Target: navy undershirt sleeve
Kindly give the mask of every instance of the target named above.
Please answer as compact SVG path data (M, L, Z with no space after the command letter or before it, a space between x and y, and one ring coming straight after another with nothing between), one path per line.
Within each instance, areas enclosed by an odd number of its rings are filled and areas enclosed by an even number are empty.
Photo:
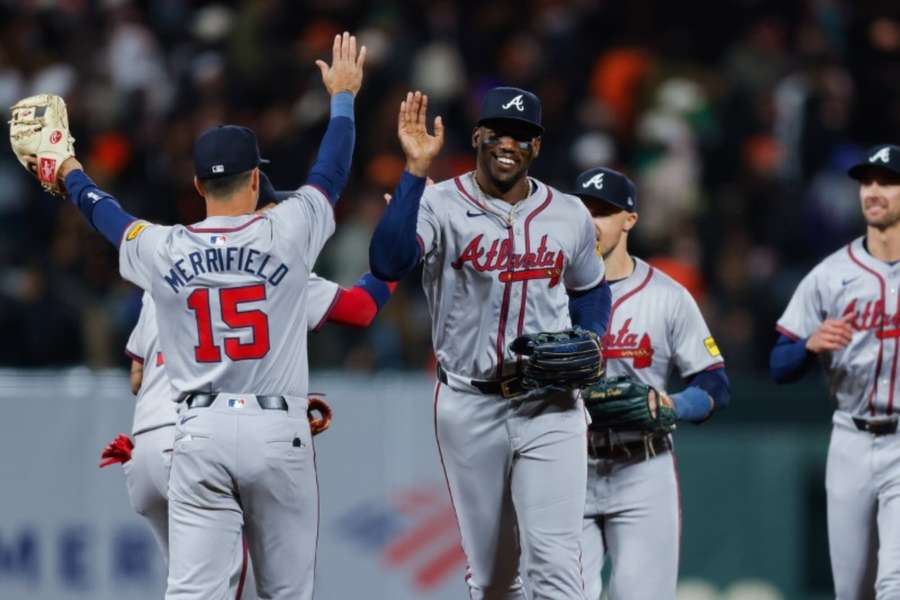
M376 228L370 243L369 251L370 269L374 276L385 281L398 281L411 272L422 258L422 250L416 238L416 232L419 206L426 181L425 177L418 177L404 171L391 201L386 208Z
M85 217L89 223L109 241L114 245L118 247L129 224L136 220L134 216L127 213L113 196L99 189L93 181L81 170L77 169L70 172L65 178L65 187L70 199Z
M788 383L798 380L808 371L815 361L815 355L806 349L806 338L794 339L780 335L770 354L770 374L776 383Z
M688 382L688 386L682 391L671 396L676 409L676 418L681 421L686 421L698 423L708 418L712 412L726 408L730 402L730 383L724 368L719 368L711 370L702 371L694 375ZM714 401L711 409L709 402L709 397Z
M349 92L341 92L331 97L331 118L320 145L318 155L309 173L306 183L320 189L328 198L332 205L336 203L348 180L355 140L355 127L353 109L353 95Z
M605 278L600 284L586 291L577 292L569 291L569 307L570 317L573 325L595 332L600 336L604 335L608 326L611 308L611 289Z

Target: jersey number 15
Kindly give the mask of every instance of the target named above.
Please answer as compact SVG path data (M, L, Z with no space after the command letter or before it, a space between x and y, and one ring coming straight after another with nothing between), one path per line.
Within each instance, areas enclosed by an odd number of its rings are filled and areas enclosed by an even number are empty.
M270 350L268 316L260 309L240 311L237 306L242 303L264 300L266 296L265 286L261 284L232 288L223 288L218 290L221 319L230 329L239 329L248 328L252 330L252 342L242 342L239 337L231 336L224 337L224 350L227 357L235 361L241 360L260 359ZM195 312L198 331L198 344L195 348L195 356L198 363L221 362L221 351L214 341L209 298L210 290L206 288L199 288L192 292L188 298L188 308Z

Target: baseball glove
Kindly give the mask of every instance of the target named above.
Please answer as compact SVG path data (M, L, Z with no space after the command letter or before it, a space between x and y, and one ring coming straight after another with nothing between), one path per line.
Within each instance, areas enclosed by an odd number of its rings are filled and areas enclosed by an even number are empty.
M317 435L328 429L332 420L332 412L330 407L322 397L314 395L310 395L308 399L308 418L312 435ZM319 416L315 416L317 412Z
M23 99L11 107L10 134L10 141L12 148L20 163L31 172L25 158L33 154L37 161L35 174L45 190L57 195L65 195L58 182L57 175L60 167L67 158L74 156L74 138L70 135L66 106L64 100L59 96L48 94L41 94Z
M673 408L661 402L661 395L652 387L627 377L621 376L599 381L582 392L585 405L592 419L590 429L596 431L633 431L648 434L658 434L669 433L675 429L675 413ZM655 415L651 409L651 395L655 395L657 400Z
M512 352L529 357L522 369L522 387L526 389L535 389L549 387L572 389L589 386L600 379L603 373L603 364L598 336L592 332L577 328L556 332L544 332L519 336L508 346Z
M114 440L107 445L101 453L102 462L98 465L100 469L110 465L118 463L125 463L131 460L132 455L132 451L134 447L132 440L124 434L119 433Z

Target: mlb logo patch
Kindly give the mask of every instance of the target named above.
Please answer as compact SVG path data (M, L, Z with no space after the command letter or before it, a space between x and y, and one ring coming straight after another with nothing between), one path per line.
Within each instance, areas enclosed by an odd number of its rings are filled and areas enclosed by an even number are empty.
M246 403L245 399L241 398L229 398L228 401L228 407L235 409L240 409L244 407Z
M226 236L222 235L212 235L210 239L211 244L215 246L223 246L226 244L227 240Z

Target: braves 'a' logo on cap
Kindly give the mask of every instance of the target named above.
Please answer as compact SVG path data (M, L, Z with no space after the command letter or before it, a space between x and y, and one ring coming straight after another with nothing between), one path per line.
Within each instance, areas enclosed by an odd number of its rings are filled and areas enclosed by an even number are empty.
M890 147L884 147L874 154L869 157L869 162L872 163L879 161L887 165L890 161Z
M524 102L522 94L517 95L508 102L500 107L505 110L509 110L511 107L515 107L519 112L523 112L525 109Z
M596 174L582 184L582 187L585 189L592 186L598 190L602 190L604 182L604 173L600 173Z

